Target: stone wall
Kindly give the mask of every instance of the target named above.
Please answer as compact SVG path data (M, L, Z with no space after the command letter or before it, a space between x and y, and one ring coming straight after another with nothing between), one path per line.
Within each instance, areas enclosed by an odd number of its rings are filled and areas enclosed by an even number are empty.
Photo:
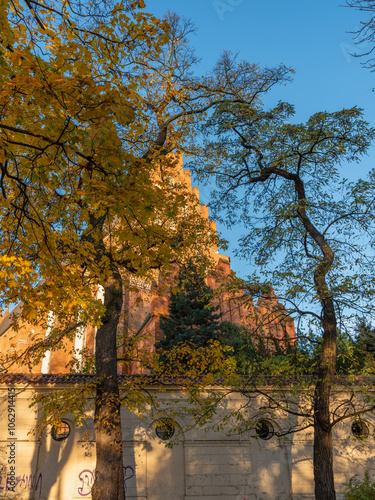
M180 417L175 419L175 430L180 432L180 442L171 448L164 447L167 442L158 437L154 428L155 418L148 415L141 419L124 409L122 415L124 451L124 468L127 500L302 500L313 499L312 434L308 429L285 439L271 438L265 440L255 436L254 432L228 437L224 431L215 432L207 427L186 430ZM0 390L0 499L75 500L89 498L95 470L95 442L92 415L88 409L87 419L81 427L75 428L69 415L63 419L70 427L70 435L60 441L53 440L50 428L40 438L32 434L36 424L36 415L29 406L33 391L57 391L67 384L49 384L48 376L37 383L2 384ZM334 433L335 465L335 477L338 499L342 499L343 483L356 473L362 474L367 469L375 471L375 446L372 438L366 441L354 437L351 432L352 421L347 420L337 426ZM15 392L14 402L15 414L14 426L9 426L9 389ZM14 443L14 493L10 479L10 458L12 443ZM160 401L165 403L177 394L168 391L159 395ZM244 403L242 396L238 395L231 398L231 408ZM365 417L369 423L374 423L373 415ZM276 429L281 424L269 417Z

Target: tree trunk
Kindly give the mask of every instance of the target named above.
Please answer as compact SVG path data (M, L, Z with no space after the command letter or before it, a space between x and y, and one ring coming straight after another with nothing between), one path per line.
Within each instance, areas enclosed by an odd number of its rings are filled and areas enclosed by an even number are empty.
M315 493L315 500L335 500L336 497L334 485L333 466L333 454L332 431L331 427L325 430L315 416L314 423L314 451L313 455L314 471ZM315 394L315 407L317 407L318 395L316 389Z
M92 489L92 500L125 500L122 437L119 390L117 368L117 329L123 301L122 290L122 282L120 274L116 271L106 281L104 288L104 303L106 310L102 326L97 330L95 351L96 365L96 375L97 379L94 422L96 441L96 464L95 479Z
M332 429L330 411L330 403L331 391L336 368L337 332L337 322L332 294L327 285L326 277L331 269L334 261L335 254L322 233L315 227L306 211L306 196L304 184L299 175L285 173L284 177L294 181L299 203L297 213L308 235L312 238L322 253L322 258L314 271L314 282L316 290L322 309L322 321L323 333L322 352L318 372L318 378L314 393L314 447L313 456L315 495L315 500L336 500L336 495L334 486ZM306 255L311 257L306 247Z
M336 318L333 301L331 297L322 299L323 313L323 339L321 360L318 372L318 380L315 388L314 399L314 450L313 457L315 489L315 500L335 500L336 497L334 485L332 429L330 411L330 403L332 384L336 366L336 351L337 337ZM325 282L325 278L321 279Z

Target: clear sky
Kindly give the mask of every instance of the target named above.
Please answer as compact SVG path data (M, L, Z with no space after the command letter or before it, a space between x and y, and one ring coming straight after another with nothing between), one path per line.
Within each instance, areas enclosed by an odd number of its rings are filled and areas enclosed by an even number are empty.
M267 0L146 0L146 10L161 17L168 9L193 20L197 28L196 34L192 36L191 42L196 48L197 54L202 60L198 68L199 73L209 71L223 50L229 50L252 63L271 67L282 63L295 69L294 81L286 86L275 87L267 99L266 104L271 106L281 100L295 104L297 122L304 121L312 114L319 111L335 111L355 105L364 109L365 118L375 127L375 94L372 90L375 85L375 74L362 67L359 59L351 56L352 52L365 53L371 46L355 46L351 32L356 30L368 14L343 6L346 0ZM226 239L230 240L230 249L226 253L231 256L232 268L244 277L249 270L249 264L232 256L238 237L244 232L238 227L231 231L218 227ZM375 166L375 150L371 149L368 157L359 165L354 164L345 172L348 177L364 176L369 169ZM209 202L208 190L201 187L201 202Z

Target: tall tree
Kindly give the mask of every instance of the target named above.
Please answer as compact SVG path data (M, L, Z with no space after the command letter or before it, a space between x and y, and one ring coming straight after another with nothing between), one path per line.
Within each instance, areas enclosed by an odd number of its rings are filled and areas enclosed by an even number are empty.
M371 269L373 265L373 178L353 184L343 178L339 168L345 162L357 162L366 151L375 135L375 131L362 118L361 111L355 108L332 113L316 113L304 124L290 124L294 107L284 103L267 112L259 111L244 103L223 103L217 107L205 128L207 134L206 157L196 167L216 174L218 186L213 202L217 211L224 211L223 219L232 222L237 218L246 226L248 233L241 240L241 251L244 256L252 258L276 289L282 290L290 314L305 317L310 316L316 329L321 333L321 349L315 376L312 413L314 432L314 448L313 457L316 500L334 500L332 428L341 418L350 418L350 412L339 418L331 412L331 394L336 367L337 334L339 322L344 320L345 311L360 310L373 315L374 278Z
M264 70L247 63L238 64L227 54L221 58L211 74L193 78L191 71L196 59L187 41L192 26L174 16L162 22L138 9L145 5L141 0L124 4L106 2L18 1L3 3L0 12L2 31L0 62L0 142L1 298L3 304L23 301L23 310L17 321L48 325L48 313L53 310L56 326L46 339L34 338L30 347L15 357L20 361L38 362L46 350L55 349L73 335L78 326L90 323L97 326L95 361L95 421L97 464L92 496L94 500L123 499L122 446L116 346L117 327L123 300L122 289L134 274L145 279L162 266L174 261L189 247L202 244L202 235L206 233L202 219L196 214L184 187L170 181L175 172L175 162L169 153L191 148L186 137L193 138L199 122L209 109L223 100L259 103L259 96L275 84L288 78L289 70L284 67ZM95 297L99 285L104 288L104 305ZM187 218L182 207L187 205L192 207Z

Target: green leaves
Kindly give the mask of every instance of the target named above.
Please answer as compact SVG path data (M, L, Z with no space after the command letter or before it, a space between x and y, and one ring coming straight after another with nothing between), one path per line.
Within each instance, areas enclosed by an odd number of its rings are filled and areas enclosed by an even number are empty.
M314 236L318 230L335 255L327 278L336 298L342 304L358 304L359 289L366 290L367 298L371 295L372 273L370 269L373 256L363 257L372 241L373 227L372 182L359 181L355 186L341 180L339 167L342 162L357 161L367 150L375 132L362 118L361 110L356 107L332 113L316 113L304 124L295 124L288 122L293 115L293 107L283 102L269 111L258 110L250 103L241 104L221 103L204 128L207 135L206 150L207 172L216 174L217 189L214 193L213 205L216 212L224 211L222 218L232 224L237 221L242 222L248 232L240 241L239 254L251 259L264 270L266 278L280 290L287 290L285 296L295 301L305 300L312 291L316 266L325 260L324 243L318 244ZM215 165L211 164L211 154L215 149L226 154L214 158ZM210 140L210 134L215 134L217 139ZM352 300L343 298L352 294Z

